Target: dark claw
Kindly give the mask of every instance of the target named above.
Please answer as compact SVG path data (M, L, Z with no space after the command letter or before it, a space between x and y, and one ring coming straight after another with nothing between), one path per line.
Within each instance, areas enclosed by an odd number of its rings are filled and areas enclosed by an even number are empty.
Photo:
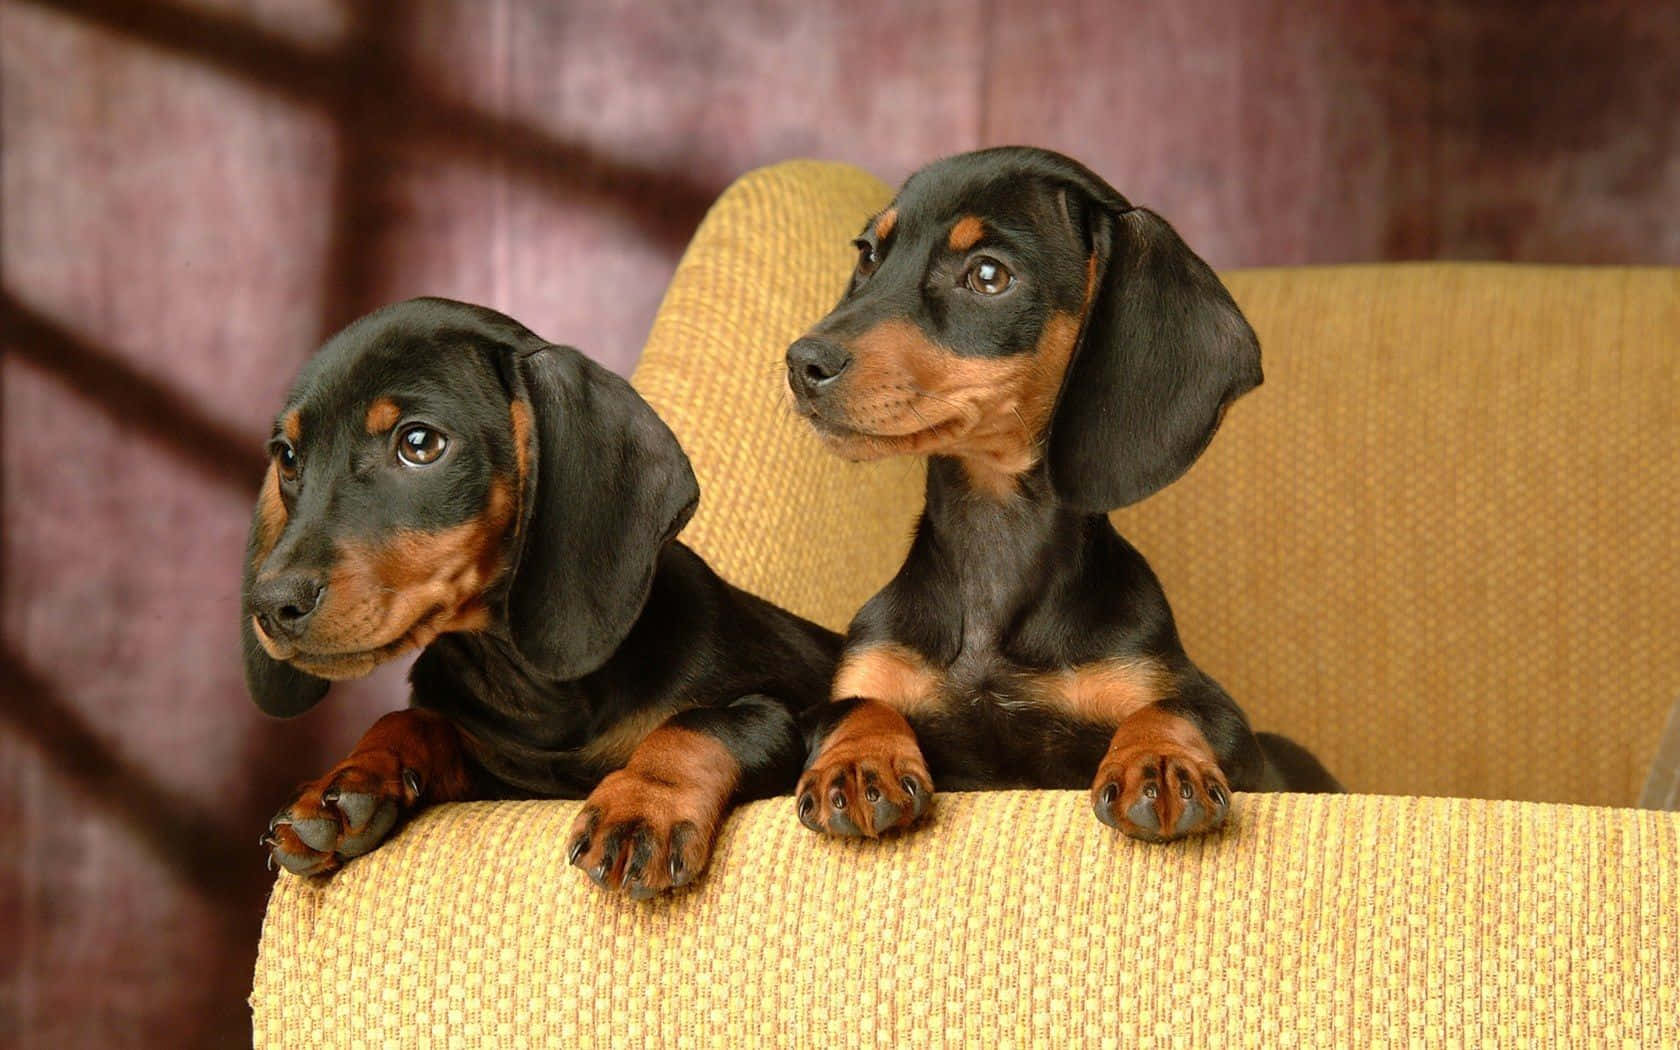
M266 857L266 864L268 872L272 872L276 870L277 863L273 852L271 850Z
M608 832L602 842L602 860L590 873L590 877L596 881L599 886L606 887L609 874L616 872L620 856L629 830L621 826Z
M816 803L814 796L808 792L800 796L797 809L798 817L802 825L813 831L819 831L823 830L815 817Z
M829 800L832 808L837 811L844 810L847 805L847 801L844 791L837 786L830 789Z
M1179 793L1181 799L1190 800L1194 794L1194 788L1188 777L1180 782Z
M920 787L915 778L907 775L902 777L900 782L901 786L908 795L914 798L920 793Z
M1229 797L1224 787L1216 782L1210 786L1209 791L1211 797L1215 804L1221 807L1227 806L1229 802Z
M1153 782L1148 782L1143 785L1142 790L1142 795L1145 800L1155 800L1158 796L1158 786Z
M1104 806L1112 806L1118 797L1119 789L1118 784L1111 782L1103 788L1100 796L1100 800Z
M340 789L335 785L324 792L322 798L325 803L332 804L337 803L340 797Z
M646 828L640 828L634 833L621 882L625 885L642 882L645 871L654 850L654 840L652 832Z
M693 873L688 871L682 853L691 838L697 834L697 830L691 823L684 821L675 826L670 833L667 846L670 854L668 869L670 885L674 888L684 885L691 880Z
M881 798L881 793L879 789L875 784L871 783L865 788L865 799L872 804L877 803Z
M590 844L587 836L580 836L572 845L568 851L567 857L569 865L576 866L580 857Z
M422 792L422 782L419 774L415 769L405 768L402 772L402 782L412 798L418 799Z
M281 823L289 823L289 813L290 807L289 806L275 814L268 823L268 831L273 832Z

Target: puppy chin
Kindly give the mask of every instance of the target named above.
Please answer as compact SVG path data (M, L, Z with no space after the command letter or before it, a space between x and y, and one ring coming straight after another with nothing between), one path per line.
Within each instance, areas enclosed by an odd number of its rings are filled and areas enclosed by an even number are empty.
M382 650L372 652L325 655L298 654L288 661L291 665L318 677L335 681L364 677L396 653L386 653Z
M329 653L313 653L304 651L294 644L280 642L267 635L258 620L253 616L252 627L259 644L272 658L318 677L336 681L365 677L383 662L424 643L420 636L425 635L424 641L429 641L431 633L419 628L413 629L394 641L365 650Z

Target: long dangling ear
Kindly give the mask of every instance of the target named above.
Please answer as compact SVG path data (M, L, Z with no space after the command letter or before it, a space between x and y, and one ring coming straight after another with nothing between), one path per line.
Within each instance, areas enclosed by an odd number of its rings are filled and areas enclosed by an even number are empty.
M1125 207L1123 198L1108 190L1095 200L1089 234L1098 274L1098 285L1051 424L1048 456L1052 483L1062 501L1089 511L1106 511L1141 500L1183 474L1209 443L1229 402L1262 382L1259 340L1218 278L1162 218L1147 210Z
M600 667L625 638L647 599L660 551L692 517L700 494L690 463L671 431L627 382L570 348L546 344L514 354L518 398L526 399L533 422L522 542L507 597L507 617L513 642L524 658L557 679L576 679Z
M271 465L254 513L245 554L241 606L241 635L245 677L248 689L258 708L268 715L285 718L301 715L316 705L328 691L330 682L272 658L258 642L252 622L253 614L249 597L258 567L278 540L285 523L285 511L280 499L275 468Z

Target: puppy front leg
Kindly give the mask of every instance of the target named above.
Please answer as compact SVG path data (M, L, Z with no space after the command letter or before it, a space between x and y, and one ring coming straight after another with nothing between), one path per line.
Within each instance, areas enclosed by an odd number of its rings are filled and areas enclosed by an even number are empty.
M467 800L476 796L458 729L442 715L422 709L411 708L384 715L364 734L349 756L324 776L302 786L293 800L274 817L261 841L270 848L272 861L299 875L325 875L381 844L403 819L428 803Z
M568 858L600 886L641 900L688 884L706 867L726 810L735 803L787 791L798 774L801 748L793 718L785 705L767 696L751 695L720 708L695 708L676 714L646 736L635 749L624 767L606 776L589 797L570 830Z

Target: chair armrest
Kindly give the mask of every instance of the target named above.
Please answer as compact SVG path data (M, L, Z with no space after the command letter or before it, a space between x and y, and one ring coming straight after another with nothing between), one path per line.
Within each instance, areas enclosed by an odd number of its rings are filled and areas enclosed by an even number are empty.
M1368 796L1243 795L1224 833L1165 847L1134 843L1097 824L1080 792L943 794L928 827L880 843L824 839L801 828L787 798L746 806L727 822L708 873L684 896L639 903L604 893L567 865L564 845L575 802L466 803L431 809L388 844L321 883L282 875L270 901L252 996L256 1045L933 1046L1516 1044L1675 1045L1680 1032L1680 814L1526 803Z

